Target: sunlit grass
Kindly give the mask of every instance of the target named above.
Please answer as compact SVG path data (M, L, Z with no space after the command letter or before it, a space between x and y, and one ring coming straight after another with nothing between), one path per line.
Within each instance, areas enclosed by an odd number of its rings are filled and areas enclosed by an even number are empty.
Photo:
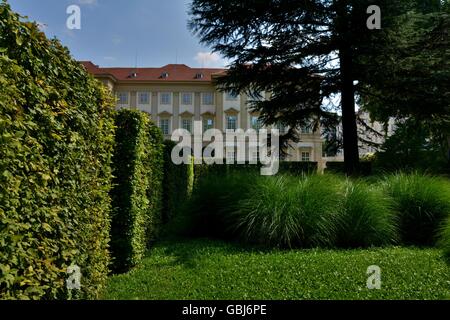
M201 239L197 240L160 243L151 251L141 265L127 274L110 277L103 299L236 299L399 299L443 299L450 298L450 268L438 249L400 248L396 247L379 249L337 250L314 249L300 250L269 250L243 247L218 241ZM381 269L381 290L369 290L366 285L368 277L366 271L370 265L378 265Z

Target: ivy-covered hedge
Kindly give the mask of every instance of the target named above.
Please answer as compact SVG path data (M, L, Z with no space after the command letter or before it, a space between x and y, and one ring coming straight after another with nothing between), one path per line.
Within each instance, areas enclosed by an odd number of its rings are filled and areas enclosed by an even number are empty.
M35 24L24 21L3 1L0 5L0 223L0 299L40 299L77 298L95 298L103 287L108 273L109 257L108 251L110 199L109 194L111 183L110 161L112 155L114 127L112 113L112 100L101 84L88 75L82 67L70 57L68 50L55 40L48 40ZM70 295L66 288L67 270L70 265L79 265L81 273L81 290L73 290Z
M176 144L175 142L168 140L164 142L164 172L163 195L163 221L168 222L177 215L183 205L190 196L193 188L194 178L194 170L193 161L189 164L175 165L171 158L171 154L172 150Z
M151 121L147 114L139 111L120 110L116 118L116 146L113 161L114 186L111 192L113 204L111 235L111 251L113 258L113 271L122 272L137 264L143 257L147 249L149 242L157 236L161 219L162 202L163 152L162 135L160 131Z

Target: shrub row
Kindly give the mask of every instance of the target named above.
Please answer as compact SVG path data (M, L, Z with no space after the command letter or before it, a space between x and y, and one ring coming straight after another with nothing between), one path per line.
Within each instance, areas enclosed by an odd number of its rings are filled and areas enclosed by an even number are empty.
M80 291L75 291L71 298L95 298L103 287L107 276L110 259L108 251L111 174L110 162L112 157L114 127L112 113L113 102L103 87L89 75L85 71L56 40L48 40L35 24L21 21L20 17L12 12L8 4L1 2L0 7L0 229L0 299L45 299L66 298L70 295L66 288L67 270L70 265L78 265L82 274Z
M140 111L122 110L117 113L116 120L116 143L113 161L114 186L111 192L113 206L111 232L111 251L114 259L113 268L114 272L122 272L137 264L143 257L150 240L156 237L161 221L162 199L163 157L162 140L162 135L152 122L147 114Z
M341 162L335 161L337 162L329 161L326 164L326 168L324 172L326 173L339 174L345 174L346 172L345 167L345 163L341 161ZM361 161L359 165L360 174L363 176L370 176L372 173L372 162L366 161Z
M186 213L191 219L190 229L193 235L221 237L235 239L272 246L289 247L366 247L400 243L425 245L434 244L445 217L450 216L449 184L446 180L418 175L396 175L385 178L381 183L369 184L361 180L354 181L331 175L312 175L299 177L287 176L264 177L251 173L236 172L218 177L213 175L207 176L199 182ZM434 192L410 192L417 189L417 181L425 188ZM409 187L398 188L398 183ZM410 225L409 221L415 221L415 225ZM414 234L417 238L410 238L410 234Z
M261 167L261 163L255 164L225 164L227 160L224 160L224 164L220 165L216 164L210 165L203 164L194 166L194 181L197 182L201 177L205 177L207 175L224 175L236 172L251 172L259 174ZM313 173L317 172L318 168L318 162L296 162L280 161L279 166L279 170L278 174L284 174L282 173L298 176L305 174Z

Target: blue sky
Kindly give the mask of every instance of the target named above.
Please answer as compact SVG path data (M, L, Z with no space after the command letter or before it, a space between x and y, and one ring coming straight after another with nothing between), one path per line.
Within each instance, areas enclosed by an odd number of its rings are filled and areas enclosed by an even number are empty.
M27 16L32 20L39 22L48 37L57 37L69 49L76 60L90 60L101 66L134 66L137 57L137 63L139 67L156 67L175 62L186 64L193 67L222 67L227 63L217 54L211 54L209 49L200 45L198 40L187 28L188 17L187 13L189 0L8 0L14 11ZM69 16L66 12L67 7L74 4L81 8L81 30L69 30L66 26L66 22Z

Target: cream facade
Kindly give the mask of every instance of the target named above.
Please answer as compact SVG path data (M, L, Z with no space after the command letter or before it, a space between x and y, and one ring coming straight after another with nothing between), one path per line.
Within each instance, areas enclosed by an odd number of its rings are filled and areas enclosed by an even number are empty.
M244 94L234 96L228 93L219 91L215 85L214 79L226 70L214 69L193 69L183 65L170 65L159 68L149 68L131 69L127 72L121 68L100 68L89 62L83 62L87 70L106 85L117 96L117 108L137 109L149 113L163 132L165 139L170 139L173 131L180 128L193 132L194 121L201 121L203 130L215 128L225 133L227 129L257 129L261 128L257 113L249 109L249 98ZM303 129L300 143L292 143L286 161L317 161L321 170L324 166L322 155L322 138L319 130L314 132ZM261 93L262 99L270 98L268 93ZM228 154L224 153L225 157L235 157L235 154ZM257 154L247 156L253 159ZM282 131L288 129L276 127Z

